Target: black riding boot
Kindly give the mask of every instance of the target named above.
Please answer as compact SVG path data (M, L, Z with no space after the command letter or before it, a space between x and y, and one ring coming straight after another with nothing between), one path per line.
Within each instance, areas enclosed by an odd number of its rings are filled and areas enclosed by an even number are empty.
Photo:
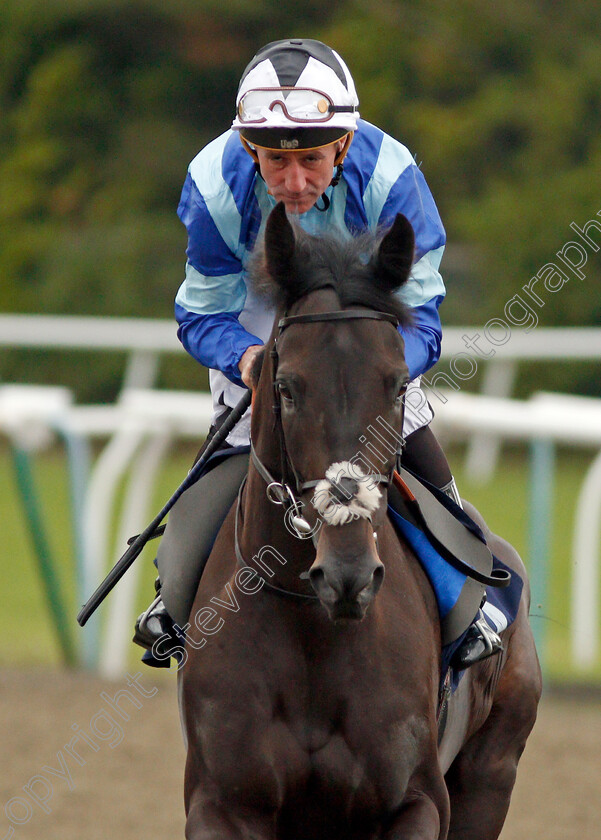
M151 651L154 644L167 634L175 640L176 636L174 622L164 606L160 592L160 581L157 576L155 583L156 596L149 606L138 618L135 625L134 635L132 641L147 650Z
M458 490L445 455L429 426L425 426L408 436L403 454L403 464L414 473L442 491L461 507L462 505ZM451 666L456 670L462 670L500 652L503 648L502 640L498 634L488 623L481 608L477 617L468 630L462 643L453 656Z
M177 640L176 624L183 628L188 621L200 579L217 534L238 492L241 483L248 470L248 452L234 452L227 456L215 457L215 465L200 477L178 500L172 509L157 554L159 577L155 583L156 597L136 621L133 641L148 650L166 634ZM198 461L212 435L210 435L197 456Z
M503 648L502 639L490 626L482 609L480 609L477 617L468 630L462 643L451 659L451 667L455 670L463 670L472 665L500 652Z

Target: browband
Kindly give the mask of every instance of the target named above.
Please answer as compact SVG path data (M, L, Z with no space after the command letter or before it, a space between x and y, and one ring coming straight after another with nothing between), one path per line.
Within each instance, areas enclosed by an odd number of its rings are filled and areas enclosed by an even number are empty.
M328 321L336 321L358 319L366 319L388 321L398 328L399 320L394 314L367 309L356 309L317 313L307 313L298 315L282 317L277 324L280 331L290 325L295 324L312 323Z

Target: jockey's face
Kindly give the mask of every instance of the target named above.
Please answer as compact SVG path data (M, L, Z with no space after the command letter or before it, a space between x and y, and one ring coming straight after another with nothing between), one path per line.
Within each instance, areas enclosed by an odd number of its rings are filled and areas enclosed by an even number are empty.
M337 141L336 143L317 149L293 151L284 151L256 148L261 173L270 193L278 201L283 201L288 213L301 214L309 210L326 190L332 179L335 160L345 141Z

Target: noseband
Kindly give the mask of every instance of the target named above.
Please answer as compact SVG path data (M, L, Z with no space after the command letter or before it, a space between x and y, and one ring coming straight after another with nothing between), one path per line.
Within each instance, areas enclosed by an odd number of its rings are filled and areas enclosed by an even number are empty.
M260 460L251 441L251 456L254 466L267 484L267 497L272 503L284 506L287 510L292 509L289 520L299 538L306 538L312 529L302 514L302 505L299 498L306 490L316 487L324 479L302 480L288 452L281 417L281 396L277 381L277 372L279 363L278 342L282 334L287 327L298 324L312 324L322 322L335 322L364 319L389 322L398 328L399 321L393 314L367 309L352 309L319 313L310 313L282 317L278 323L278 331L270 354L273 366L272 394L276 433L278 437L282 480L278 482ZM372 483L388 485L392 475L370 474L369 478ZM345 493L343 486L340 492Z

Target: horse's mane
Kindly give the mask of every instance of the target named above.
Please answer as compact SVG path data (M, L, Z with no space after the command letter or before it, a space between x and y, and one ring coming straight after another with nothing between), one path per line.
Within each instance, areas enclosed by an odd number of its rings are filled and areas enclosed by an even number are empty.
M376 256L382 236L364 233L349 240L330 234L314 236L308 234L297 224L293 224L296 244L290 272L285 283L278 282L270 276L264 242L258 242L249 265L249 276L255 292L266 299L279 311L287 311L297 300L312 292L329 286L337 293L342 310L355 305L394 314L402 325L409 325L411 321L410 309L389 285L379 281Z

